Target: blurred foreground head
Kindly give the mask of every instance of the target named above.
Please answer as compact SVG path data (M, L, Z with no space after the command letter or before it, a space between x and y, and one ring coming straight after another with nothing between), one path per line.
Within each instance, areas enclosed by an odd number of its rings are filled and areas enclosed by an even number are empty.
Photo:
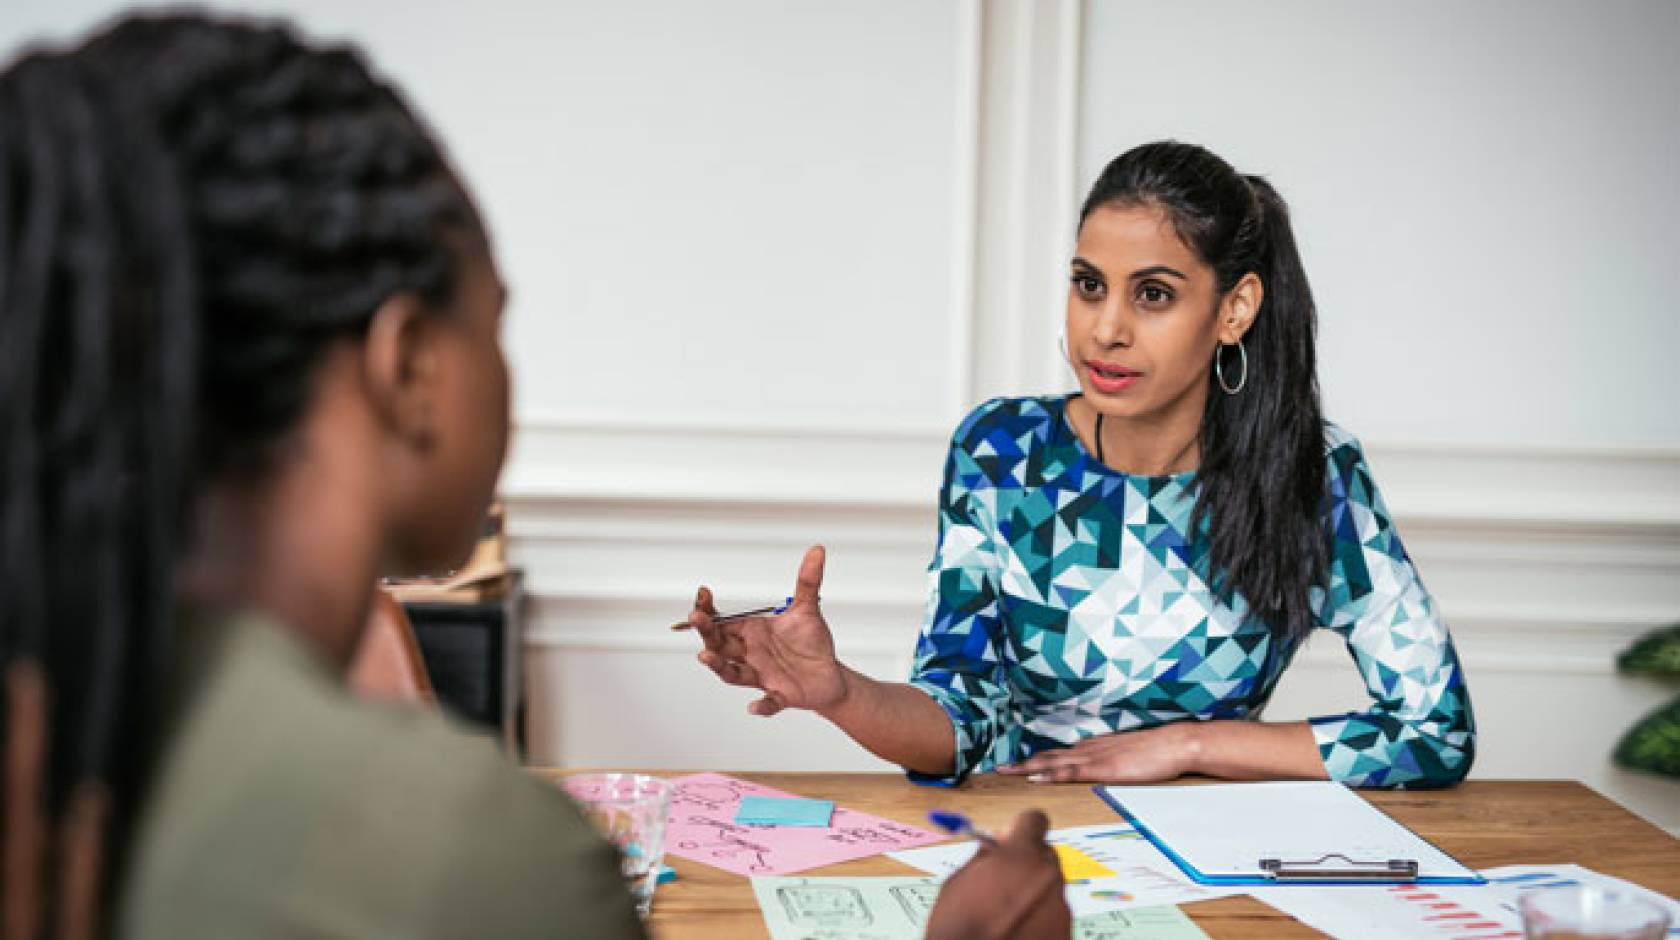
M329 356L358 352L394 329L391 389L371 381L418 474L440 494L426 512L384 514L380 555L394 571L446 567L461 558L477 531L505 446L506 380L495 335L500 290L474 208L438 145L395 91L352 48L308 44L285 25L172 14L125 17L73 49L30 51L0 72L0 651L4 756L0 938L96 936L145 772L169 675L181 563L194 547L202 495L218 486L259 482L285 465L294 430L319 403L319 377Z

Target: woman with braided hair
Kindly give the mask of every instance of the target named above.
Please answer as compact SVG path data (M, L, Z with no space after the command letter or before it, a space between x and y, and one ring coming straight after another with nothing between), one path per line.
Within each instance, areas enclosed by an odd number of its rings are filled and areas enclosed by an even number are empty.
M126 18L73 50L28 53L0 73L0 683L0 847L3 851L0 940L95 937L641 937L614 855L558 790L506 764L490 743L436 717L352 701L340 686L380 575L447 570L466 556L490 499L506 443L509 387L497 334L505 295L481 219L439 147L400 98L351 49L311 47L282 26L175 14ZM1067 912L1041 814L1030 818L949 883L929 936L1067 936Z

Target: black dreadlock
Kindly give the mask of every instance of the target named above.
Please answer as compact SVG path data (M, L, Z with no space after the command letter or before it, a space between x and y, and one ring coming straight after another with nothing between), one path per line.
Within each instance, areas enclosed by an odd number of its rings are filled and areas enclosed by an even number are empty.
M100 859L119 858L152 741L176 613L172 585L196 488L210 479L261 471L306 407L316 364L331 341L363 331L382 300L405 290L434 302L448 299L455 269L447 231L477 223L437 144L390 86L374 76L354 49L311 47L284 26L177 13L127 17L72 51L28 53L0 74L0 664L5 665L3 828L6 871L4 937L89 936L99 931Z

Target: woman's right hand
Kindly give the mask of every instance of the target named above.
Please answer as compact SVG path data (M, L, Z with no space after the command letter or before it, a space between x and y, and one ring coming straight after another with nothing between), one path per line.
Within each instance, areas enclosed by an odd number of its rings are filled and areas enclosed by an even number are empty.
M1057 856L1045 841L1049 823L1044 813L1033 810L1020 814L1008 831L991 843L983 843L974 858L946 881L930 914L926 940L1067 940L1072 934L1072 915L1064 894L1064 881Z
M697 658L727 684L760 689L765 695L748 705L750 713L768 718L785 708L803 708L821 712L838 706L848 694L851 673L836 657L832 634L820 611L819 600L825 557L824 549L819 545L808 550L800 566L793 598L783 614L715 622L718 615L709 588L701 587L687 622L701 634L705 645Z

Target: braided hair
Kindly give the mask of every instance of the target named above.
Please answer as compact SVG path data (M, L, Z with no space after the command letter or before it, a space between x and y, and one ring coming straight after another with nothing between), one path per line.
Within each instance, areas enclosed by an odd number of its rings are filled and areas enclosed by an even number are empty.
M1331 549L1325 517L1327 490L1324 429L1315 361L1316 308L1282 196L1262 177L1241 175L1223 159L1202 147L1173 140L1138 145L1112 161L1097 179L1083 206L1079 221L1103 206L1148 207L1163 211L1181 240L1213 269L1221 296L1252 272L1263 284L1262 304L1245 339L1247 368L1241 393L1224 394L1212 374L1200 430L1201 459L1192 528L1208 527L1211 545L1207 560L1209 584L1227 600L1240 594L1255 615L1289 646L1309 633L1315 621L1310 592L1327 580Z
M284 25L176 13L126 17L71 51L31 51L0 72L0 677L1 837L4 872L0 937L96 936L153 748L177 612L173 581L187 542L194 493L208 481L263 472L307 407L316 367L329 343L364 332L379 304L397 292L412 292L435 306L450 298L456 266L450 231L475 231L478 220L437 144L389 84L374 76L354 48L309 46Z

